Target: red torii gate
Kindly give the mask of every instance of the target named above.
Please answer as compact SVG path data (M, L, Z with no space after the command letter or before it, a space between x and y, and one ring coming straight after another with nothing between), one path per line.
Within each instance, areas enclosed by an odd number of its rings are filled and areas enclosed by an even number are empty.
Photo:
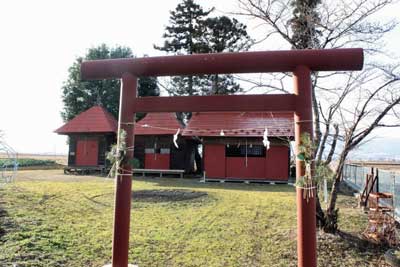
M361 70L363 66L363 49L327 49L325 50L299 50L206 54L179 56L151 57L87 61L82 63L81 68L82 79L99 79L118 78L122 79L120 98L119 129L124 129L127 133L127 147L132 147L134 143L133 123L135 112L187 112L224 111L287 111L294 112L295 124L295 141L297 151L301 134L308 133L313 137L311 71L344 71ZM165 97L137 97L137 78L141 76L160 76L212 74L247 73L262 73L265 72L294 72L294 94L262 95L232 95ZM127 267L128 263L129 235L131 196L131 168L130 164L124 164L122 173L116 178L116 187L112 263L112 267ZM297 188L297 235L298 267L317 267L316 238L316 216L315 197L305 201L301 188ZM304 175L305 169L302 161L296 160L296 179ZM129 150L126 156L129 161L133 156L133 151Z

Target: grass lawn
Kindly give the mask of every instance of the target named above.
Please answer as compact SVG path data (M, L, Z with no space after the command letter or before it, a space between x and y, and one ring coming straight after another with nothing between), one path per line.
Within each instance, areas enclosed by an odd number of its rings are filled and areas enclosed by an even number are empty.
M164 179L135 179L134 185L130 241L130 263L137 263L139 267L170 266L296 266L296 208L294 188L286 185L202 184L194 180ZM20 171L16 182L0 189L0 266L5 267L16 263L20 266L99 266L110 262L112 230L114 186L112 180L97 177L64 175L61 170L49 170L45 171ZM379 249L360 247L349 239L319 233L319 266L374 266L381 253ZM339 202L341 213L340 228L349 233L358 234L366 227L366 218L359 210L354 208L355 201L352 197L340 195ZM193 195L192 191L208 193ZM148 194L158 194L152 197Z

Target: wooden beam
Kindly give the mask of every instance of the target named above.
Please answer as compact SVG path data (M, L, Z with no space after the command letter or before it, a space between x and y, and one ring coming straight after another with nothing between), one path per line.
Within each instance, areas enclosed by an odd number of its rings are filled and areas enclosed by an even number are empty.
M283 112L288 112L295 111L296 101L295 95L291 94L282 94L276 95L270 94L272 95L223 95L201 96L189 96L167 97L147 97L137 98L134 102L134 108L135 112L196 112L247 111L260 111Z
M130 73L136 76L164 76L185 75L208 74L247 73L282 72L293 72L297 66L306 66L312 71L338 71L361 70L363 65L363 50L358 48L352 49L295 50L228 53L201 54L155 57L113 59L86 61L81 64L81 78L86 80L95 79L121 78L124 73Z

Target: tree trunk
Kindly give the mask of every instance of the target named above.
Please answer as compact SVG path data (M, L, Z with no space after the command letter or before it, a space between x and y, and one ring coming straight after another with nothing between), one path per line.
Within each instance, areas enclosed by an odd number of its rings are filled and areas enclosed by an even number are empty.
M339 126L338 124L334 124L335 133L333 139L329 153L325 162L326 165L329 165L331 162L336 148L337 142L339 135Z
M319 112L317 99L315 89L315 84L316 80L313 81L312 92L312 101L313 107L314 125L315 125L314 130L314 142L317 148L314 153L314 159L316 156L317 152L320 145L322 134L320 126L320 116ZM318 79L315 77L314 75L314 79Z
M188 79L189 77L188 86L188 94L189 96L193 95L193 76L189 76Z
M213 93L210 93L216 95L219 94L218 89L218 74L216 74L212 76L212 87L211 92Z
M322 159L323 154L324 152L327 139L330 132L330 121L327 121L325 125L325 131L323 136L322 139L319 144L317 160L316 159L317 164L320 164Z
M326 209L325 220L326 218L325 224L323 228L325 232L330 233L334 233L337 231L338 209L336 209L336 204L338 192L341 180L342 173L345 161L346 158L349 151L347 145L346 143L343 151L339 159L338 165L336 168L334 178L334 182L332 186L330 197L327 210Z
M325 214L321 206L320 200L317 191L316 198L316 213L317 225L320 229L321 228L325 227L326 221Z

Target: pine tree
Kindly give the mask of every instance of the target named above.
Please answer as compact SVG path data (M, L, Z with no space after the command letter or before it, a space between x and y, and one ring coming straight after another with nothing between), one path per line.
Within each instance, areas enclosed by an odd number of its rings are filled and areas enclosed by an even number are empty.
M62 98L64 105L61 115L64 121L70 120L80 113L95 105L101 105L117 118L118 117L119 103L120 81L117 79L102 80L94 81L82 81L80 77L80 65L83 60L109 59L112 58L126 58L133 57L131 49L127 47L117 46L114 48L110 48L104 44L97 47L90 48L85 56L77 58L68 71L69 75L67 80L62 87ZM158 96L160 92L157 83L157 79L153 77L145 77L138 80L138 94L141 96Z
M201 40L201 36L204 30L204 18L208 16L213 10L204 11L203 8L192 0L185 0L177 6L176 9L170 12L170 26L166 26L166 32L162 37L166 39L163 47L153 46L157 49L168 52L172 52L176 54L186 54L201 53L204 46Z
M232 52L239 51L244 51L249 49L253 42L246 30L247 27L234 18L232 20L226 16L221 16L219 17L207 18L205 21L205 27L206 31L203 35L204 41L207 45L204 49L205 52L210 53ZM208 90L207 94L232 94L241 90L240 85L236 83L232 75L228 74L229 75L213 75L209 76L209 83L206 87Z
M162 51L171 52L175 54L188 54L201 53L204 45L201 41L201 36L204 30L203 20L211 13L213 9L206 11L192 0L185 0L177 6L176 9L170 12L170 25L166 27L166 32L162 37L166 39L162 47L158 46L154 46L154 48ZM188 76L186 77L174 77L172 80L172 84L177 95L191 95L198 94L199 89L198 88L201 78L192 76Z
M170 12L170 25L166 27L166 33L162 36L166 39L162 47L154 46L156 49L177 54L216 53L223 52L247 50L250 46L252 42L246 31L246 26L240 23L235 19L231 19L225 16L212 18L207 18L214 8L206 11L192 0L185 0L177 6L175 10ZM234 93L240 90L240 86L235 82L232 75L202 75L199 76L173 77L171 93L177 95L190 95L221 94Z

